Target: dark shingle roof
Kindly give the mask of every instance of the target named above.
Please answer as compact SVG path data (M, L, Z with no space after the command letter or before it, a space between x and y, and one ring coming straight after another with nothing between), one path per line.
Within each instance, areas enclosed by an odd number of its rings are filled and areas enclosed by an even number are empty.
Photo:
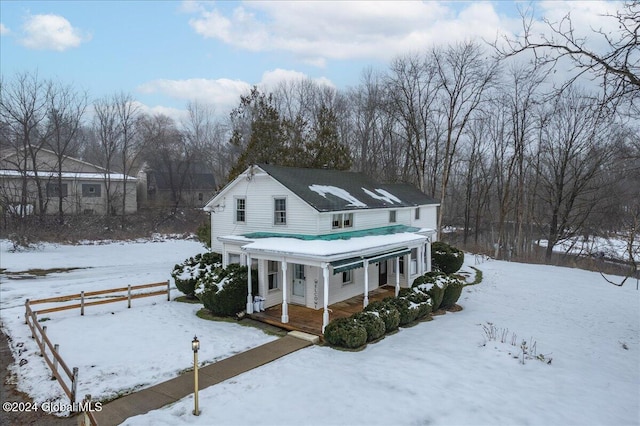
M380 184L362 173L324 169L311 169L275 166L268 164L258 164L259 167L318 211L332 211L416 206L430 204L438 204L438 202L424 194L417 188L409 184ZM342 192L343 196L339 196Z

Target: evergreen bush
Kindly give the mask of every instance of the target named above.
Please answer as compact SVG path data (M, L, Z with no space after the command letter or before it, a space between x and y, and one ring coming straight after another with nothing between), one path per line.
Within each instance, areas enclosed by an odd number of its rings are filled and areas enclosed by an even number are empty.
M399 326L403 326L408 324L416 320L418 316L418 309L411 304L406 298L394 297L389 297L382 300L390 306L394 307L398 310L399 314Z
M215 276L222 266L222 256L218 253L206 252L187 259L180 264L175 265L171 275L174 279L177 288L189 298L195 298L198 288L208 283L215 281Z
M375 340L381 337L385 334L385 324L383 320L376 313L372 312L360 312L353 315L352 316L354 320L365 328L367 332L367 342Z
M415 289L406 289L409 290L403 297L410 302L411 306L418 310L416 319L421 319L425 317L432 312L432 301L429 295Z
M464 261L464 253L460 250L446 243L439 241L432 243L431 250L432 263L434 268L447 274L452 274L458 271L461 267Z
M464 284L461 280L450 276L448 284L444 292L443 298L440 307L444 309L448 309L453 307L456 303L460 297Z
M233 316L245 309L247 300L247 279L248 267L237 264L230 264L224 269L219 270L215 282L210 282L206 283L203 290L198 296L203 303L204 307L209 310L212 314L220 316ZM257 274L254 270L252 273L252 290L253 294L257 294Z
M411 287L427 295L431 298L432 304L432 311L435 311L439 309L444 296L444 292L449 281L447 274L440 272L428 272L423 275L415 279Z
M325 340L331 345L348 348L357 348L363 346L367 341L367 329L352 317L348 317L346 318L338 318L333 320L325 327L324 336Z
M385 325L385 332L388 333L393 331L397 329L399 325L400 321L400 314L397 308L383 301L374 301L369 304L364 310L366 312L373 312L378 314L378 315L383 321Z

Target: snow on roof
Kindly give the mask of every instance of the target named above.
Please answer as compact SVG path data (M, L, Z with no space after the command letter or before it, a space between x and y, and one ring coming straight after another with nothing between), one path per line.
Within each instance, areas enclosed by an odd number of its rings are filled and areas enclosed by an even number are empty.
M325 198L328 193L348 202L348 206L360 207L365 208L368 206L353 196L347 191L343 189L333 186L312 184L308 188Z
M104 180L108 175L111 180L135 180L137 178L118 173L98 173L76 172L63 172L59 175L64 179L91 180ZM31 178L35 177L35 173L32 171L22 172L15 170L0 170L0 176L13 177L20 177L25 176ZM57 178L58 172L39 172L38 175L40 178L47 179Z
M382 235L359 237L346 240L302 240L294 238L278 237L261 238L254 241L242 236L226 236L220 238L245 245L241 248L250 253L266 253L313 258L322 258L322 260L327 261L381 252L382 251L411 246L415 247L423 243L427 237L414 232L405 232L389 235Z
M363 187L362 189L366 194L375 199L379 200L384 201L390 204L398 203L402 203L402 201L394 195L383 189L376 188L375 190L378 194L375 193Z

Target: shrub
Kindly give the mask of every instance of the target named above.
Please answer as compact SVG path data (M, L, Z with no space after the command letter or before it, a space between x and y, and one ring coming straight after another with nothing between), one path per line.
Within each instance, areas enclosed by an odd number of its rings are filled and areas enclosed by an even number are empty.
M215 281L215 276L221 268L221 254L210 252L206 252L187 259L180 264L175 265L171 275L174 279L177 288L190 298L194 298L198 288L203 286L208 283Z
M410 302L412 308L417 309L417 315L416 319L421 319L425 317L432 312L432 301L429 295L422 292L416 289L406 289L409 291L402 297Z
M439 309L443 299L445 290L449 280L447 274L440 272L428 272L423 275L415 279L412 285L412 288L416 289L424 294L426 294L431 298L432 304L432 310L435 311Z
M203 290L198 296L203 303L204 307L209 310L212 314L220 316L233 316L245 309L247 300L247 277L248 267L236 264L230 264L224 269L220 269L215 277L216 281L206 283ZM252 272L252 293L257 294L257 273Z
M399 325L402 326L410 323L416 320L418 315L418 308L411 305L410 301L405 298L395 297L389 297L382 300L390 306L394 307L398 310L399 314Z
M360 323L353 318L350 317L346 318L338 318L332 321L325 327L324 336L325 340L330 344L334 346L338 346L348 348L357 348L364 345L367 341L367 332L364 326L359 324Z
M388 333L397 329L399 325L400 321L400 314L397 308L383 301L374 301L367 306L364 310L366 312L370 312L377 313L381 320L382 319L385 325L385 332Z
M432 250L431 255L434 268L447 274L451 274L457 272L461 267L464 261L464 253L458 249L443 242L438 241L433 243L431 248Z
M383 320L376 313L372 312L360 312L353 315L352 316L354 320L365 328L367 333L367 342L375 340L381 337L385 334L385 324Z
M462 289L464 285L462 281L458 279L453 277L449 277L449 281L444 293L442 301L440 307L444 309L448 309L453 307L456 303L461 295Z

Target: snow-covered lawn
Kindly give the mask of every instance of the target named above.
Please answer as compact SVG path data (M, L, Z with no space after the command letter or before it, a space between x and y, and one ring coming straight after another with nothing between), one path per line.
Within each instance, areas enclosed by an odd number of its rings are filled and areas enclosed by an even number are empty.
M81 317L78 309L40 315L41 325L47 326L47 334L52 342L60 345L61 355L69 367L79 367L78 399L89 393L95 399L112 398L131 389L150 386L175 377L179 372L192 366L191 341L196 334L203 344L199 356L201 362L210 363L275 339L259 330L232 323L206 321L194 315L201 305L167 301L165 296L133 299L131 310L125 302L86 307L85 316ZM7 241L0 242L1 267L14 272L33 268L78 267L86 268L29 279L3 279L0 288L0 317L4 331L10 336L13 354L23 365L13 365L19 389L27 393L38 402L48 400L68 402L56 381L49 381L50 370L39 356L37 346L24 322L24 302L26 298L34 299L132 285L166 281L175 264L204 250L201 244L191 241L169 240L156 242L115 243L100 245L60 246L45 244L40 250L17 253L9 253ZM50 305L33 305L34 311ZM182 294L177 291L172 291L172 298Z
M558 267L489 261L477 266L485 273L482 284L465 288L459 303L464 309L406 328L358 352L345 352L315 345L200 392L201 417L192 416L193 397L127 421L131 425L222 424L335 425L445 424L454 425L621 425L640 424L640 293L630 284L620 288L605 283L597 273ZM79 367L83 393L104 394L124 388L164 380L190 364L190 340L196 332L201 341L201 359L212 360L272 339L255 330L234 324L205 322L192 315L197 307L159 299L144 299L145 307L91 312L82 318L65 313L43 323L60 342L66 360L65 346L81 348L68 362ZM49 296L86 290L166 280L173 265L202 250L197 243L181 241L74 247L46 247L44 252L12 254L1 251L1 268L24 269L41 265L72 266L76 262L66 256L82 256L82 262L98 255L103 266L36 279L3 281L0 287L3 326L15 342L23 342L30 353L37 351L22 320L24 298ZM55 389L55 382L35 382L39 374L49 375L42 359L32 356L24 367L16 367L21 387L37 398L45 397L44 387ZM522 340L545 356L545 362L529 358L524 365L517 358ZM487 339L483 327L491 323L499 330L508 329L507 343ZM68 253L60 257L60 265L52 261L51 255L59 251ZM512 333L516 333L517 346L511 346ZM95 256L92 250L105 250ZM93 378L82 384L83 377Z

